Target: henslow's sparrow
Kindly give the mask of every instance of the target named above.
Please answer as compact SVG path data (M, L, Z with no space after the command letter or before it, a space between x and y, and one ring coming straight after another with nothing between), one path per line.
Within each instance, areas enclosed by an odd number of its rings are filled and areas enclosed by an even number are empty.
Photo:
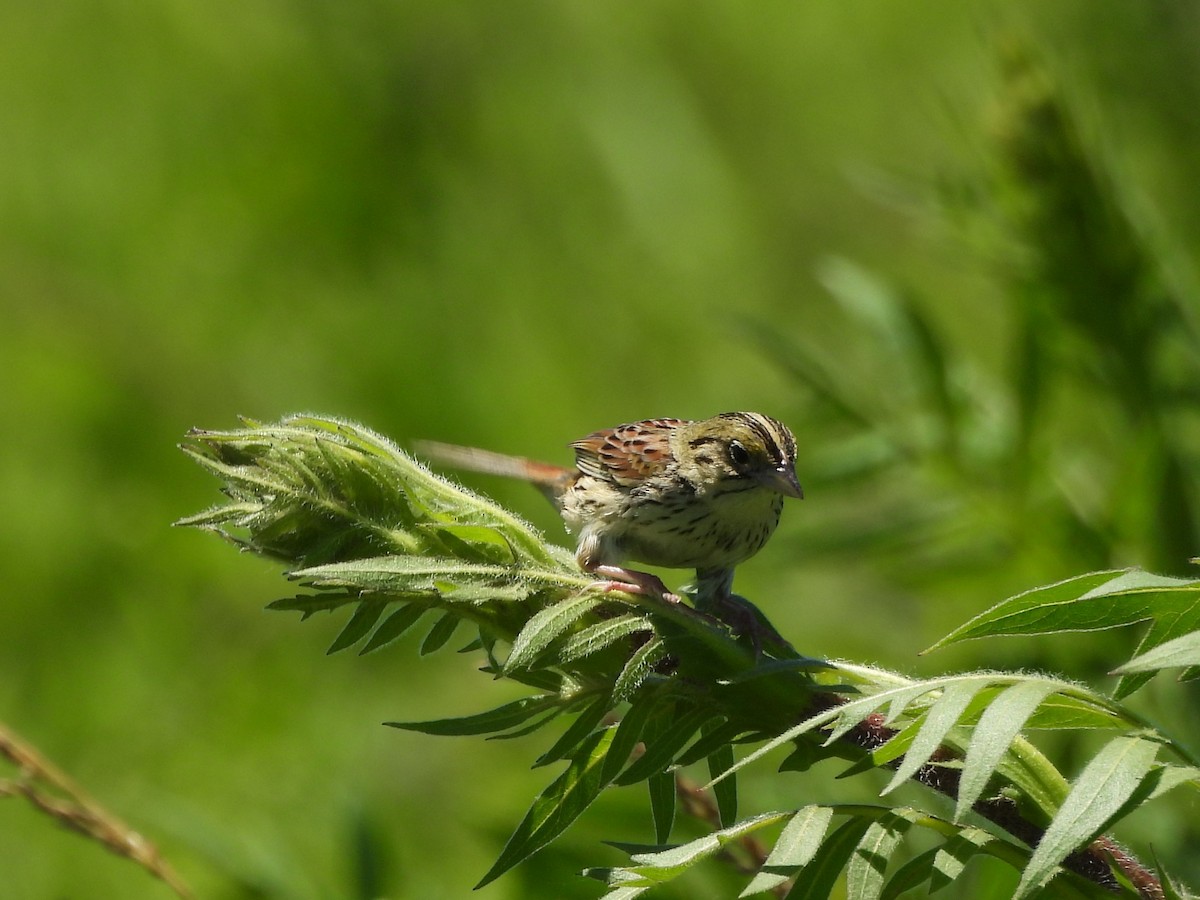
M656 576L622 567L626 560L670 568L696 568L698 605L714 604L730 597L733 568L760 550L778 525L784 497L803 497L795 472L796 441L788 428L773 418L754 412L731 412L698 421L664 418L625 424L589 435L573 443L577 467L571 469L477 449L424 441L418 447L428 455L466 469L524 479L539 487L557 506L568 528L577 538L576 558L583 569L611 580L604 587L677 600Z

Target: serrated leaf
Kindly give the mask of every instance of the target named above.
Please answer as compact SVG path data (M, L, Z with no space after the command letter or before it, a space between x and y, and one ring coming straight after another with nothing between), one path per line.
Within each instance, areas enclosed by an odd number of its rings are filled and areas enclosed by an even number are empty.
M631 900L640 896L650 889L650 886L639 886L629 887L623 886L615 889L602 896L601 900Z
M609 695L605 694L596 698L578 714L572 723L549 750L548 750L533 763L534 769L568 757L601 722L611 709L611 703Z
M1195 789L1200 789L1200 767L1164 764L1155 766L1146 780L1151 789L1146 799L1151 800L1184 785L1189 785Z
M713 751L724 745L731 744L735 738L744 733L744 726L722 720L718 723L715 719L705 725L699 738L687 747L687 749L676 758L675 765L682 766L690 765L703 759L707 759ZM717 782L715 777L712 783Z
M495 526L450 523L421 526L449 544L457 551L455 555L466 557L468 553L476 557L478 561L505 563L515 563L517 554L513 546Z
M496 590L499 594L510 590L517 578L530 585L540 582L555 583L555 573L548 570L516 569L510 566L464 562L454 558L425 555L395 555L359 559L298 569L288 573L289 578L313 585L351 588L383 594L406 594L416 592L441 591L438 587L456 587L461 590L471 587Z
M356 643L361 639L375 626L389 602L387 599L369 597L361 600L358 607L332 644L326 651L327 655L335 653Z
M537 731L562 714L560 709L554 709L524 726L502 733L489 735L485 740L492 741L504 741L517 739Z
M603 777L605 783L611 782L618 775L637 745L648 722L653 714L661 705L662 699L658 692L647 692L635 700L626 712L617 726L617 731L606 759Z
M809 863L803 868L800 876L787 896L791 900L828 900L841 873L873 820L863 817L854 817L835 830L821 845Z
M984 712L975 728L964 761L954 816L955 822L960 822L982 794L999 762L1038 704L1056 688L1053 682L1037 680L1019 682L1003 691Z
M972 857L979 853L984 847L995 839L991 834L979 828L973 827L964 827L958 833L936 849L931 877L931 892L936 891L958 879Z
M1026 592L1004 601L971 620L933 645L929 650L980 637L1047 634L1069 631L1093 631L1129 625L1148 620L1150 624L1137 647L1141 655L1169 641L1200 629L1200 581L1153 574L1140 570L1115 570L1092 573ZM1122 675L1113 694L1117 699L1127 696L1152 677L1147 672L1131 672Z
M505 667L506 671L531 667L550 644L568 630L581 618L599 605L602 599L594 595L582 594L570 597L543 609L531 617L514 640Z
M555 663L560 666L600 651L614 643L637 633L651 630L652 626L643 616L634 614L623 614L589 626L567 637L555 653Z
M653 672L655 667L666 655L665 645L659 636L654 636L633 652L615 681L613 692L615 702L629 700Z
M926 722L922 717L917 717L898 731L881 746L871 751L865 758L837 776L842 779L872 768L884 766L906 755Z
M461 618L455 613L451 611L447 611L435 622L423 640L419 649L419 656L430 655L443 647L451 638L461 622Z
M648 891L651 886L647 885L645 886L621 886L603 895L602 900L633 900Z
M601 776L605 758L616 729L606 729L594 733L581 745L565 771L540 794L508 841L499 858L477 885L476 889L484 886L546 845L565 830L596 798L604 785Z
M556 708L561 702L558 697L545 695L520 699L485 712L463 717L413 722L384 722L386 726L433 735L469 735L499 732L517 725L546 710Z
M305 594L279 599L267 604L266 608L273 611L299 611L302 615L302 621L319 612L331 611L344 605L360 602L361 598L356 592L344 593L330 593Z
M1154 870L1158 877L1163 890L1163 900L1193 900L1191 895L1185 895L1182 889L1173 881L1160 862L1155 851L1151 848L1150 853L1154 863Z
M791 816L763 865L753 879L740 896L747 897L757 893L773 890L794 875L811 860L819 848L834 814L833 808L825 806L812 805L801 808Z
M1139 598L1130 603L1082 603L1078 601L1127 598L1132 595L1175 589L1187 589L1195 583L1187 580L1154 575L1138 570L1109 570L1085 574L1024 592L1003 601L970 620L923 652L930 652L958 642L991 636L1037 635L1071 631L1101 630L1144 621L1151 613L1145 602Z
M1194 631L1165 642L1144 653L1139 654L1123 665L1113 670L1117 674L1126 674L1140 672L1152 672L1167 668L1200 665L1200 631Z
M632 859L637 864L629 869L633 872L651 878L660 883L672 880L702 861L714 855L725 845L763 828L784 820L787 815L782 813L765 813L747 819L678 846L655 851L635 854Z
M961 829L940 845L916 856L898 870L888 881L881 894L881 900L891 900L928 882L929 886L926 895L931 895L959 879L968 862L996 840L990 833L969 825ZM1002 856L1008 857L1020 851L1014 845L1004 845Z
M972 680L949 684L926 714L922 725L888 785L880 793L885 795L913 776L920 768L926 764L941 745L948 732L954 727L978 692L985 686L983 682Z
M725 743L706 756L710 778L713 782L713 792L717 805L720 825L727 827L737 820L738 797L736 776L722 777L734 764L734 752L731 744Z
M886 870L902 836L912 826L912 816L901 809L884 814L871 823L849 860L846 873L847 900L878 900L883 889Z
M1100 705L1093 700L1067 695L1059 691L1046 697L1026 722L1025 729L1055 730L1060 729L1124 729L1129 727L1130 721L1113 710Z
M845 707L836 707L816 714L773 738L737 762L733 771L741 769L783 745L791 743L800 736L835 720L843 713ZM810 754L806 751L801 759L807 759ZM819 758L824 758L818 751L814 750ZM829 746L827 741L823 746ZM874 709L873 705L868 709ZM785 766L789 760L785 760Z
M1154 762L1160 745L1135 736L1120 736L1109 742L1088 764L1073 785L1070 792L1038 843L1017 887L1013 900L1021 900L1047 884L1054 876L1060 863L1074 850L1093 838L1110 820L1141 785Z
M675 775L669 772L660 772L648 777L647 782L656 841L661 844L665 843L669 838L674 822L677 800Z
M368 654L389 644L396 640L412 627L425 613L429 611L429 607L413 602L409 602L388 616L374 632L360 651L360 655Z
M790 752L779 765L778 771L807 772L814 764L827 758L831 751L821 747L812 742L806 741L797 741Z
M888 711L884 724L889 724L895 721L913 702L937 689L941 686L939 681L913 683L893 688L848 702L837 708L835 722L826 739L826 745L832 744L858 725L867 717L883 706L888 706Z
M660 734L651 739L647 737L645 753L616 779L617 785L628 785L644 779L665 769L672 763L679 752L705 722L717 715L716 711L706 706L695 706L682 713Z
M893 900L907 892L915 889L930 880L937 849L935 848L923 852L910 859L895 872L887 881L880 894L880 900ZM931 888L927 895L933 892Z

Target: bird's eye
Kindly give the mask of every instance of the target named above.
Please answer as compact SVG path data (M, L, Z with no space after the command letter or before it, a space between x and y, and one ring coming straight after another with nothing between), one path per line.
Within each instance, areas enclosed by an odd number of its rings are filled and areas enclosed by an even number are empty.
M729 448L729 457L732 464L739 470L746 468L749 464L751 460L751 456L749 452L741 443L735 441L730 443Z

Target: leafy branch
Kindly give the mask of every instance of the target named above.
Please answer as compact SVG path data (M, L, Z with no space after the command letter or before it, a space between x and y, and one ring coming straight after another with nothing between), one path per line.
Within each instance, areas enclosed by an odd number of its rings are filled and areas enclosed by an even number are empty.
M565 717L571 721L533 764L564 766L528 809L480 887L555 840L609 787L647 784L657 844L631 848L633 866L588 871L609 885L608 899L632 897L680 875L749 835L778 830L772 850L756 859L746 894L791 888L790 896L823 896L843 876L852 898L894 897L915 887L953 882L976 855L1001 859L1020 874L1017 899L1047 888L1051 897L1181 896L1171 883L1103 835L1116 822L1174 787L1200 787L1200 770L1187 750L1115 699L1072 682L1028 674L980 672L916 681L870 667L813 659L778 647L763 655L720 623L682 606L597 589L564 548L554 547L514 514L433 474L385 439L349 422L296 415L271 426L248 421L242 430L192 432L184 450L222 481L228 501L178 523L213 531L245 550L284 562L301 591L270 606L303 614L354 607L329 652L356 646L365 654L391 644L427 616L433 619L419 647L422 655L441 649L466 622L485 673L527 684L530 696L472 716L389 725L433 735L524 736ZM1173 579L1169 590L1146 574L1105 572L1012 599L944 640L1059 629L1076 614L1098 627L1177 615L1181 595L1200 596L1200 583ZM827 758L849 760L848 776L891 770L882 797L910 779L954 799L953 814L899 805L810 805L738 819L737 772L782 745L792 749L781 769L798 771ZM669 845L678 799L675 771L702 761L708 765L717 828L682 847ZM1034 729L1070 729L1111 735L1072 783L1022 733ZM933 834L940 844L888 872L913 828ZM738 761L738 748L755 747Z

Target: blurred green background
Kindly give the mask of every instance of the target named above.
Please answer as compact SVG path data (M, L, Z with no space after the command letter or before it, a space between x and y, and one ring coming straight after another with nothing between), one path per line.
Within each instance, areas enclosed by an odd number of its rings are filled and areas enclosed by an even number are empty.
M1133 633L982 644L917 658L937 636L1011 593L1089 569L1121 564L1184 572L1196 539L1196 251L1200 243L1200 8L1188 2L841 3L327 2L60 2L0 5L0 553L0 716L161 848L203 898L465 897L550 774L526 768L542 743L439 739L381 728L379 722L470 713L515 696L476 673L474 656L415 657L419 634L373 656L323 655L341 622L264 613L263 605L288 590L272 566L169 523L216 501L212 481L174 449L185 430L305 410L354 418L397 439L431 437L565 461L567 441L618 421L755 408L786 420L798 434L807 500L789 508L774 543L739 572L738 585L801 650L927 674L967 667L1044 667L1095 683L1133 651ZM12 800L0 803L0 871L6 898L167 897L147 874ZM577 870L621 860L599 840L648 841L651 833L643 796L626 789L605 798L555 846L482 894L492 898L598 896ZM1136 821L1139 839L1197 884L1195 805L1184 798ZM745 812L849 796L822 768L745 785ZM1196 739L1196 689L1161 678L1133 701ZM554 513L524 486L470 480L559 535ZM733 897L736 882L712 866L679 897Z

